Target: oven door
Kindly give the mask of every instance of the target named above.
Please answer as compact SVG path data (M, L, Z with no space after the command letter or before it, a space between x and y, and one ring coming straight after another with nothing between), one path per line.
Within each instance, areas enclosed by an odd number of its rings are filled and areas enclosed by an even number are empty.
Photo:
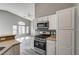
M41 41L34 40L34 47L44 50L46 50L46 43Z
M34 47L40 48L39 47L39 41L35 40L34 41Z
M44 42L39 42L39 48L43 50L46 50L46 43Z

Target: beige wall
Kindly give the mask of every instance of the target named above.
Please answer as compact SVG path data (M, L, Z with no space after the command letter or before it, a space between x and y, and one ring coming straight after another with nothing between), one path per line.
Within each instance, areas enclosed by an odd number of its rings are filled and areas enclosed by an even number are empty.
M35 17L37 17L49 15L53 14L58 10L64 9L65 8L72 7L74 5L71 3L36 3L35 6Z

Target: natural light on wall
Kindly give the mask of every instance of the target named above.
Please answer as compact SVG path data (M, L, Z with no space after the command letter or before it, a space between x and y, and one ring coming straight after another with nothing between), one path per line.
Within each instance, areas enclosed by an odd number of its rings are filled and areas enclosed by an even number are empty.
M29 34L29 26L26 26L26 33Z
M25 23L24 22L20 22L18 23L19 27L19 34L24 34L25 32Z
M18 24L19 25L13 25L13 34L19 34L19 35L27 33L25 34L29 34L29 30L30 30L28 25L27 27L25 23L20 21Z
M13 25L13 34L17 34L17 25Z
M25 23L21 21L17 24L21 25L25 25Z
M19 21L17 25L13 25L13 34L20 35L25 34L29 34L29 30L30 30L29 26L28 26L23 22L20 21L20 23ZM18 39L15 39L21 42L22 42L26 39L30 39L29 38L27 35L26 37L24 36L20 37L16 38Z

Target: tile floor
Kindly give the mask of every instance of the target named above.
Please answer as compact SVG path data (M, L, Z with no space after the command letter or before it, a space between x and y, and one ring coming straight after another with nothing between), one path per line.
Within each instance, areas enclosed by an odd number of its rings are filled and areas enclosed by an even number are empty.
M23 55L40 55L34 51L31 47L31 38L33 37L24 38L26 37L22 38L19 38L20 43L21 41L20 50L20 54Z

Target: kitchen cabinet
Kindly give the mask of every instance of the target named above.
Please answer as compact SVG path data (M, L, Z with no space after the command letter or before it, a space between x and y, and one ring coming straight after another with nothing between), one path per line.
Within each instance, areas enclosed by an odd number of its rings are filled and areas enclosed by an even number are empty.
M49 21L49 20L48 16L45 16L37 18L37 22L40 22Z
M31 23L31 35L33 35L34 37L35 33L36 28L37 30L36 20L35 18Z
M57 30L56 33L56 54L59 55L70 55L74 54L74 31L72 30Z
M47 55L55 55L56 51L55 46L55 41L47 40Z
M37 17L37 22L39 22L43 21L43 17L39 17L38 19Z
M39 22L43 21L43 17L38 17L40 18L36 18L36 22Z
M37 21L38 19L37 18L33 20L33 29L36 30L37 28Z
M57 18L56 20L57 16L55 13L54 15L50 15L48 19L49 19L49 30L56 30L58 27L58 20Z
M36 23L38 22L49 21L49 30L56 30L58 27L58 22L57 15L55 14L53 15L45 16L37 18L33 21ZM34 26L38 27L36 25L38 24L36 24ZM35 27L33 28L37 29Z
M70 8L62 10L56 12L57 17L58 21L58 29L74 29L74 8Z
M56 14L51 15L39 18L40 19L42 19L38 21L43 21L48 20L49 22L49 30L56 30L56 50L56 54L59 55L70 55L74 54L74 22L75 24L74 17L74 13L75 15L74 11L75 9L73 6L72 8L68 8L63 10L57 11ZM48 42L51 42L47 40L47 52L48 56L50 53L50 55L55 54L55 48L53 47L54 45L55 47L54 43L53 46L50 45L52 45L52 44ZM54 51L53 53L50 51ZM53 42L55 42L54 40Z
M31 39L31 43L29 44L31 44L31 48L34 49L34 37L31 37L30 41Z
M49 21L49 16L45 16L41 18L43 18L43 21Z
M63 29L74 29L74 8L68 8L66 9L55 12L57 13L52 15L47 16L43 16L43 17L36 18L36 22L45 21L49 21L49 30Z
M74 54L74 22L75 24L74 19L74 8L69 8L67 9L61 10L56 12L57 17L58 21L58 30L56 30L56 54L59 55L70 55Z
M9 50L4 53L4 55L20 55L20 44L18 44L13 46L9 49Z

